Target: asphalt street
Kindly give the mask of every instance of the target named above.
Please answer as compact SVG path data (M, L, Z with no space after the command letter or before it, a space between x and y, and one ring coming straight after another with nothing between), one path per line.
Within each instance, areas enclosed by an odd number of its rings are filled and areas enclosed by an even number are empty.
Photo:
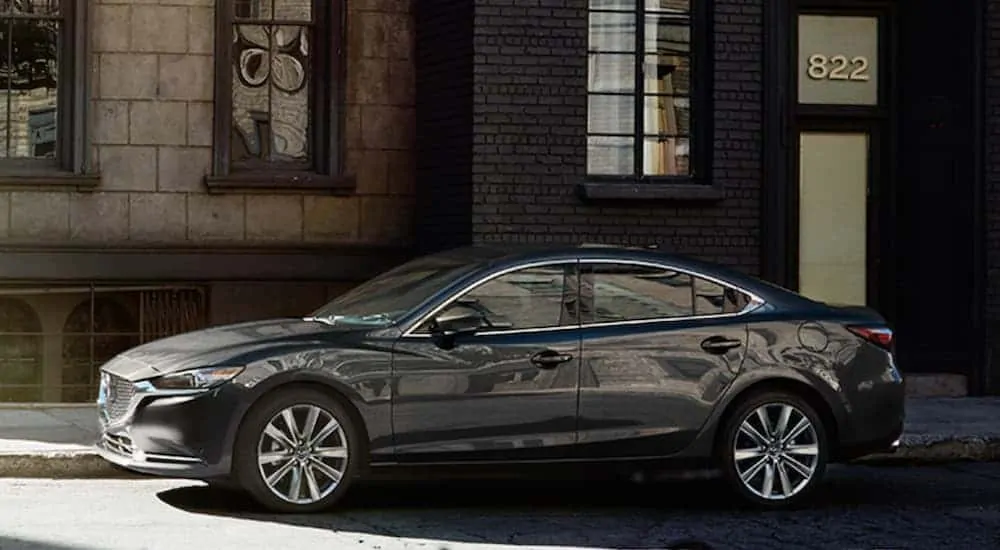
M843 467L836 469L815 504L795 512L756 512L739 509L717 481L660 482L641 486L604 482L514 482L452 481L444 485L383 482L356 487L339 512L306 516L277 516L265 514L240 499L195 482L154 480L0 480L0 549L182 549L241 550L278 548L475 550L488 548L521 549L663 549L679 539L698 539L717 549L936 549L945 546L953 550L1000 548L1000 463L916 468L894 467Z

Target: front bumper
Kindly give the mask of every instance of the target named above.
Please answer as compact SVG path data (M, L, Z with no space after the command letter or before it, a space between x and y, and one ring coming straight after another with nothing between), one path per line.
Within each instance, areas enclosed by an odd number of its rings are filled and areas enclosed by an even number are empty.
M141 473L161 476L200 479L216 477L216 469L205 463L202 459L195 457L149 453L135 447L128 435L123 433L102 432L100 439L95 446L98 453L104 460L121 467Z
M195 479L213 479L227 476L230 468L230 429L232 414L236 409L232 396L220 388L207 392L176 395L138 392L121 394L118 399L110 398L104 387L108 384L102 380L101 396L98 401L99 417L101 428L95 447L102 458L121 467L141 473L161 476Z

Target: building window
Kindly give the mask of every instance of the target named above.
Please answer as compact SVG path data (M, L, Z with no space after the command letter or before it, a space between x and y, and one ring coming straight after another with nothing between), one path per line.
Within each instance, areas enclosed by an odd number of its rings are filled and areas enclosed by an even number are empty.
M62 402L86 402L95 400L99 370L102 364L121 352L140 344L135 328L137 323L133 301L112 295L98 295L79 304L69 315L64 325L62 337L63 368L62 379Z
M44 339L41 321L31 306L25 302L14 298L0 297L0 402L36 402L41 400L43 379L42 373Z
M87 4L82 0L6 0L0 4L0 144L0 170L51 168L74 172L83 172L86 159L83 127L86 80L86 42L82 36Z
M204 288L193 286L161 287L108 287L94 286L88 289L76 287L2 288L0 294L0 402L36 402L93 403L97 395L100 367L116 355L143 343L206 327L208 323L208 296Z
M691 0L590 0L588 62L588 114L587 173L592 177L626 177L630 180L648 180L660 178L688 178L694 176L692 165L692 105L695 93L706 93L698 88L699 81L695 76L700 56L692 44L698 42L691 37L699 37L697 21L703 20L700 9L692 10Z
M266 181L272 184L333 184L329 179L339 176L341 153L340 135L341 97L341 2L316 0L218 0L219 39L216 60L215 167L210 184L226 180Z

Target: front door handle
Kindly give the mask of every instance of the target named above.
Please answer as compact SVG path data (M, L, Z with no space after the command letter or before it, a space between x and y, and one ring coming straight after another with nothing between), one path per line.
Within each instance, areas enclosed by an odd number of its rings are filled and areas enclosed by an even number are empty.
M546 350L534 354L531 358L532 363L539 368L544 369L551 369L556 367L573 359L573 355L560 353L552 350Z
M701 346L703 350L709 353L720 355L724 354L733 349L741 346L742 344L741 340L727 338L722 336L712 336L702 341Z

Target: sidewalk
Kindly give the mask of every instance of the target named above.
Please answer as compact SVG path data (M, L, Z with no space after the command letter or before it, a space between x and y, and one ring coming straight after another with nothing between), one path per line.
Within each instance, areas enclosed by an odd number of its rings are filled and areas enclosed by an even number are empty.
M92 445L97 436L96 410L93 406L37 406L27 407L0 407L0 477L120 477L132 475L104 462L93 452ZM1000 460L1000 397L975 398L915 397L908 400L908 419L900 449L892 455L866 457L863 462L929 462L979 460Z

